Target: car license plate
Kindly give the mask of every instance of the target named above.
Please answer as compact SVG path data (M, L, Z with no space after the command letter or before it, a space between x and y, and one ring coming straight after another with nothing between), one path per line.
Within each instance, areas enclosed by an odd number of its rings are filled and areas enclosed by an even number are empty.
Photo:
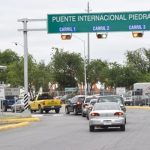
M104 125L111 125L111 123L112 125L111 120L104 120Z

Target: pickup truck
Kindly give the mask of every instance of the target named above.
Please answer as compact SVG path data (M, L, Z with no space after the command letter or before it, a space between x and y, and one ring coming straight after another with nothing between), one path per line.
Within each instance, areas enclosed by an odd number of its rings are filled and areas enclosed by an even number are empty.
M32 112L40 111L38 112L43 113L44 110L46 114L47 113L51 110L55 110L56 113L59 113L60 111L60 107L61 109L62 104L60 99L55 99L47 92L43 92L45 93L39 94L31 101L30 99L29 106L30 107L28 107L32 114Z
M11 109L11 106L17 101L15 97L16 96L5 96L5 99L1 100L1 108L3 112L7 112L8 109Z

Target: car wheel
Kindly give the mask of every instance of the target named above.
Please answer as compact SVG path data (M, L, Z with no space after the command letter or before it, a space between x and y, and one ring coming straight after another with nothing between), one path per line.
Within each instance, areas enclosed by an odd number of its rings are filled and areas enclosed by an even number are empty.
M15 111L12 107L11 110L12 112L16 112Z
M89 120L89 116L88 115L86 116L87 120Z
M86 116L82 111L82 117L85 117Z
M39 104L39 111L42 115L43 111L43 110Z
M67 109L69 108L65 108L65 112L66 114L70 114L69 110Z
M49 113L49 110L45 110L45 113Z
M121 131L125 131L125 125L121 125L120 127Z
M5 112L7 112L7 108L4 104L2 107L2 111Z
M20 107L19 110L20 114L21 113L24 111L23 108Z
M33 111L29 105L28 107L29 110L32 114L33 112Z
M125 117L125 119L125 125L127 122Z
M74 114L77 115L78 113L76 108L74 108Z
M94 131L94 126L89 126L89 131L92 132Z
M55 112L58 113L60 112L60 109L55 109Z

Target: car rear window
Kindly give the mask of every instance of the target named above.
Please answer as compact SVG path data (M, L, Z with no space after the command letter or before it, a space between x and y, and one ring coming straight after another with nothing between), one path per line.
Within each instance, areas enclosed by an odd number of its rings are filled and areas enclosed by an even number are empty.
M84 102L85 98L83 97L79 97L78 100L80 102Z
M93 105L97 102L97 99L94 99L90 101L90 104Z
M93 110L120 110L120 109L119 105L113 105L115 104L111 105L112 104L109 105L105 104L107 105L103 104L97 104L99 103L95 104ZM116 104L117 104L117 103L116 102Z
M90 103L90 100L94 98L95 97L86 97L85 102L86 103Z
M109 96L107 97L100 97L98 101L99 102L119 102L123 103L123 99L120 97L119 97L111 96L113 97Z
M38 100L51 99L53 99L53 97L49 94L42 94L38 96Z

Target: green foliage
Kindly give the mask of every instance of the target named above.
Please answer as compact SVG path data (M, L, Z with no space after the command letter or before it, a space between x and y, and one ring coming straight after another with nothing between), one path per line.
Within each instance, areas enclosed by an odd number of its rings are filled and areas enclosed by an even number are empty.
M136 68L142 73L145 73L150 70L150 50L147 50L143 48L139 49L138 49L134 51L127 51L126 55L127 59L127 64L130 65L131 65Z
M126 66L122 66L122 65L116 63L116 62L114 63L110 63L109 70L108 84L112 86L113 87L126 87L127 89L131 89L133 84L134 83L139 81L141 76L141 73L138 71L139 70L131 65Z
M14 62L15 61L19 61L19 57L16 53L9 49L7 49L3 52L0 51L0 64L3 65L8 65Z
M28 79L29 87L30 89L33 85L36 89L37 92L41 86L45 91L49 90L48 89L48 83L55 84L56 82L59 86L59 89L63 89L66 87L77 87L79 83L84 83L84 60L79 53L73 53L62 50L64 49L52 48L53 54L51 60L47 66L44 62L37 63L32 56L33 55L28 55ZM125 65L122 65L115 62L109 63L107 61L103 61L99 59L93 59L88 65L86 62L87 80L90 85L99 81L107 86L118 87L125 87L132 90L132 85L136 82L150 82L150 50L142 48L134 51L127 51L126 56L127 61ZM7 70L0 73L0 81L11 84L12 87L24 86L24 57L19 57L16 53L9 49L4 50L6 51L0 52L0 65L7 65Z
M105 83L106 77L106 73L108 69L108 64L105 60L104 62L99 59L95 60L93 60L88 64L87 69L87 75L88 83L91 83L91 85L98 82L99 81L103 83L104 81Z
M48 66L46 66L44 62L40 62L39 64L35 64L35 65L32 69L32 76L33 76L31 80L31 83L30 84L35 86L37 92L37 89L38 91L40 87L43 87L43 91L48 91L48 83L53 81L51 79L51 74L52 74Z
M54 48L53 51L55 51L53 56L52 59L51 65L53 66L53 73L54 79L59 85L60 89L64 89L66 87L76 87L78 83L82 82L83 80L83 60L80 55L80 54L66 52L61 49Z
M7 82L5 82L11 84L12 87L17 87L18 85L22 86L24 85L23 72L23 68L22 63L23 65L21 58L19 61L15 61L9 65L8 64L7 73Z
M16 76L14 70L17 69L13 67L14 64L19 61L19 57L16 53L9 49L6 49L6 50L2 52L0 50L0 65L4 65L7 66L7 70L2 72L0 72L0 81L4 81L4 83L10 83L10 80L13 80L14 77ZM15 81L13 81L13 85L16 86L18 82ZM12 70L11 74L9 71L11 71ZM14 82L16 82L16 84L14 84Z

